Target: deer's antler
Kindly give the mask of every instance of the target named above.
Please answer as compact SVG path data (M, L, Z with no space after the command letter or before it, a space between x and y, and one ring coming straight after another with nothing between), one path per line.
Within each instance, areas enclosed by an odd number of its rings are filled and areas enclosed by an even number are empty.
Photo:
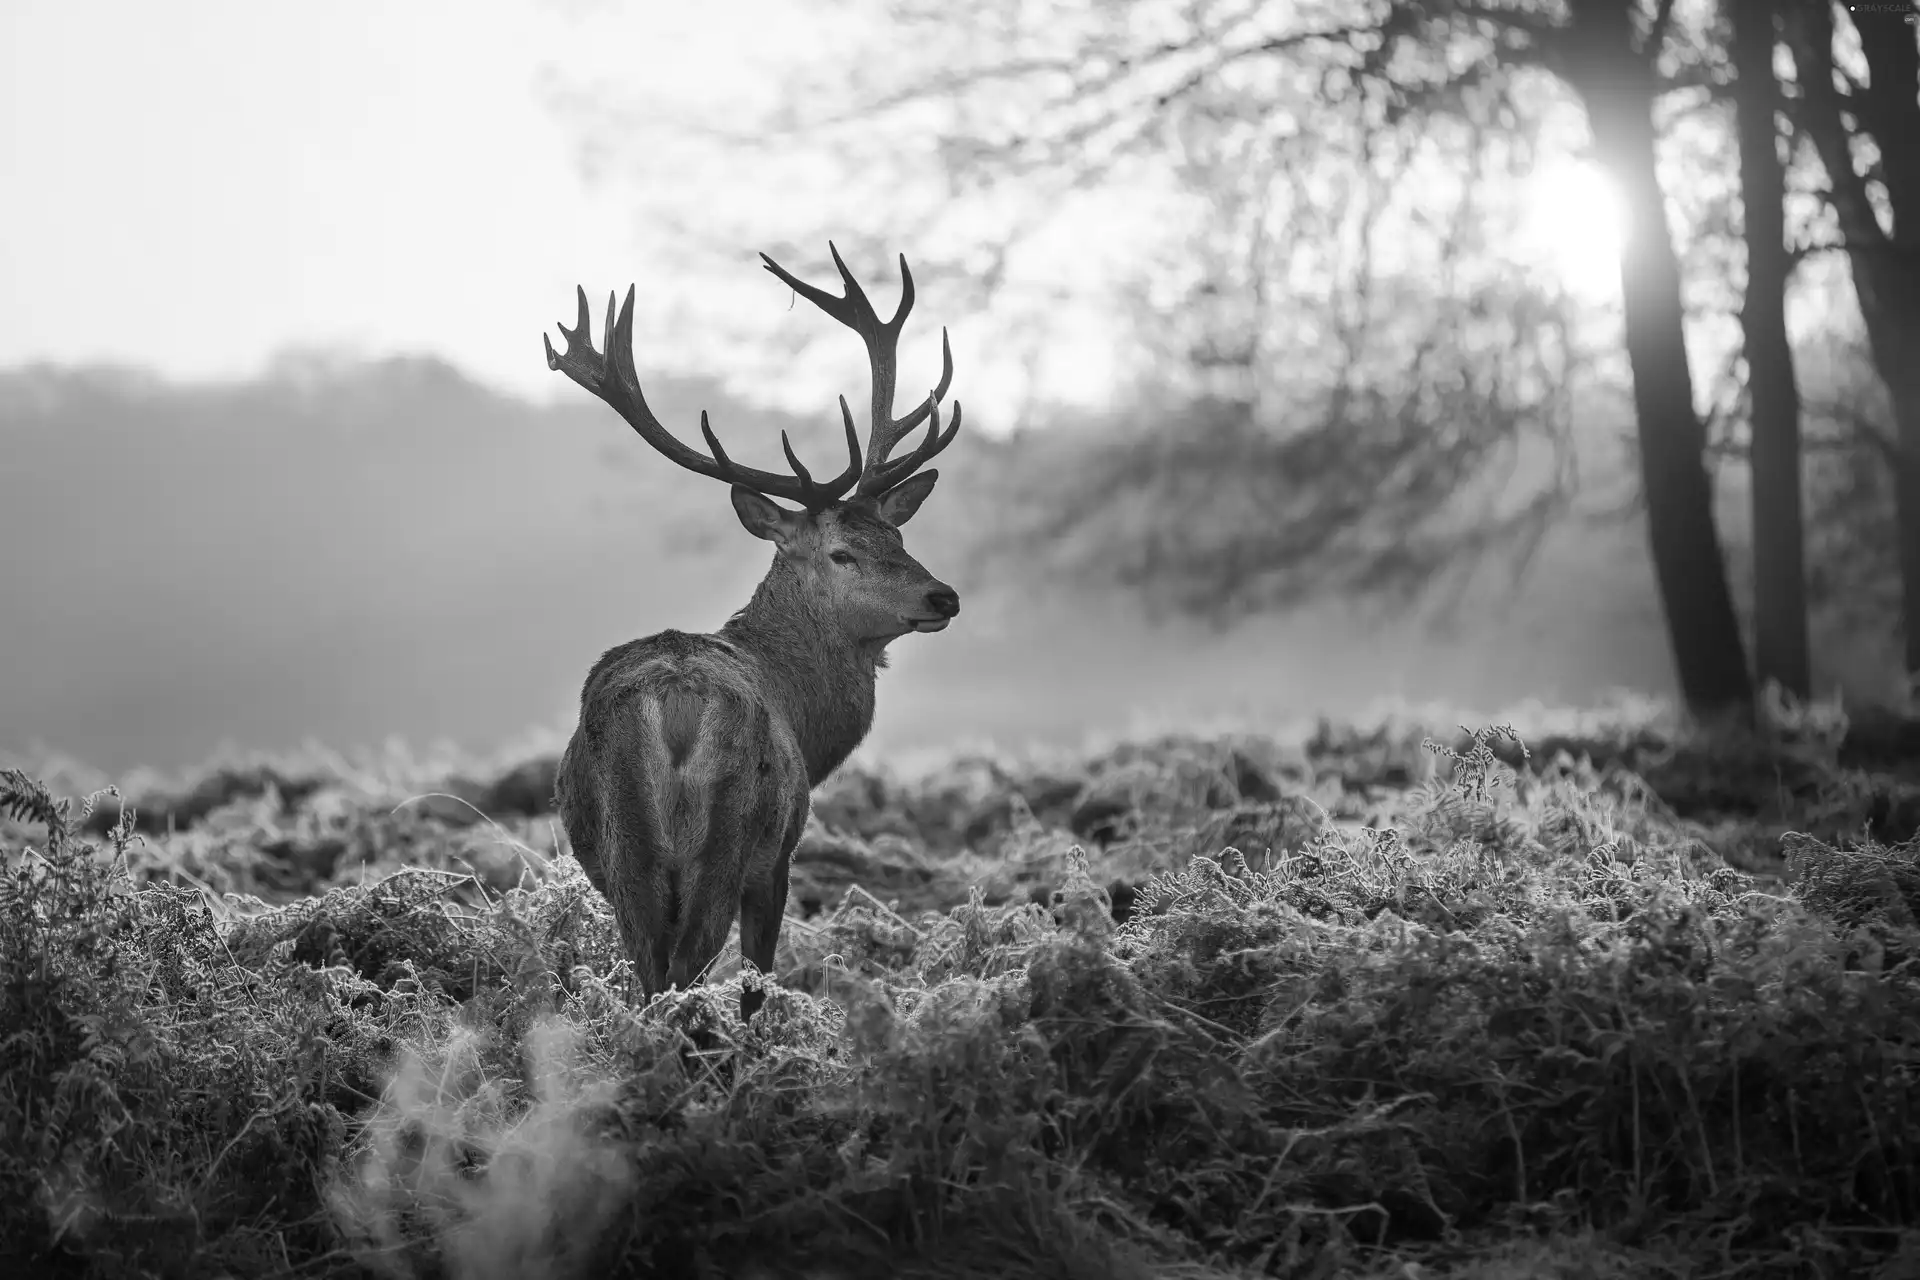
M595 350L590 337L588 304L583 288L578 289L578 317L574 329L558 326L567 346L564 353L557 354L545 334L542 339L550 369L560 371L613 408L647 442L675 463L699 474L803 505L810 511L819 511L843 496L863 476L861 448L851 416L842 399L850 461L845 471L826 483L815 482L795 454L785 431L781 435L782 448L794 475L784 476L732 463L711 428L704 410L699 425L713 456L704 455L678 440L657 420L646 402L635 371L632 347L632 315L636 290L632 285L616 317L612 293L609 297L602 352Z
M954 369L946 329L942 329L943 370L940 380L925 401L900 420L891 418L897 374L897 344L902 327L915 301L914 284L904 256L899 256L903 295L892 318L884 323L830 241L830 255L845 285L845 295L837 297L794 277L763 253L763 264L773 275L835 319L859 333L867 349L872 375L872 406L866 462L855 491L861 496L877 496L904 480L951 443L961 424L961 406L956 402L950 427L941 434L938 407L950 387ZM904 458L889 462L891 449L924 419L930 426L922 443ZM855 426L843 396L840 403L850 438Z

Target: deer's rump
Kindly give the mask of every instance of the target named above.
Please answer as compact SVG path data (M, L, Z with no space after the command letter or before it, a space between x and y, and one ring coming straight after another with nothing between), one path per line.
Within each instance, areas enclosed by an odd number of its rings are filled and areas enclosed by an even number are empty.
M624 943L646 990L692 984L722 946L745 889L773 877L783 866L806 818L808 788L798 749L733 646L715 637L669 632L610 650L594 667L583 690L580 722L560 764L555 798L573 850L589 879L610 902Z

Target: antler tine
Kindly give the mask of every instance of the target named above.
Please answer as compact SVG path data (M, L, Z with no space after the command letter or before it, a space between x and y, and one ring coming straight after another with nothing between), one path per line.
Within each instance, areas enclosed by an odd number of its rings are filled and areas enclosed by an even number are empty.
M636 290L632 285L616 316L614 295L610 293L603 339L604 353L595 349L590 336L588 304L583 288L577 287L578 315L574 329L558 324L567 348L557 354L546 334L542 335L548 366L564 374L613 408L643 439L676 464L699 474L818 510L830 505L855 485L864 468L860 443L849 416L846 426L850 462L843 472L825 483L815 482L796 456L786 433L782 431L782 448L794 474L788 477L732 463L702 410L699 426L713 456L704 455L677 439L659 422L646 402L635 369L632 346L632 319Z
M913 474L950 444L957 434L962 420L962 406L956 401L951 422L946 432L941 433L938 412L938 401L931 393L928 399L916 412L916 417L923 413L930 420L927 435L915 450L905 457L875 466L870 462L861 480L858 492L870 496L885 492Z
M960 422L958 407L952 425L944 437L939 436L936 408L950 387L954 370L946 329L942 330L942 376L927 400L901 419L891 417L897 376L897 347L899 335L916 299L915 286L904 255L898 257L902 283L900 302L891 320L881 321L865 293L830 240L830 256L844 283L846 294L837 297L796 278L762 252L765 268L831 317L859 333L868 351L872 380L872 404L866 463L855 492L863 496L874 496L897 484L949 443ZM911 457L895 465L887 462L894 445L931 416L934 420L926 441Z

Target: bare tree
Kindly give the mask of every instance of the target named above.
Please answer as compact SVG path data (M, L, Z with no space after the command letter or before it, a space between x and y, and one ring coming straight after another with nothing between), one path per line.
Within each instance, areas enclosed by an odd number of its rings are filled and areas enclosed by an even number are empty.
M1804 547L1799 392L1786 324L1786 293L1791 264L1785 238L1785 183L1776 118L1779 90L1774 70L1777 0L1729 0L1724 10L1732 25L1731 48L1735 65L1742 211L1747 274L1741 317L1750 408L1756 676L1803 698L1811 693Z
M1525 23L1536 50L1565 77L1584 102L1598 157L1622 188L1634 229L1622 261L1622 295L1650 542L1683 697L1697 714L1751 708L1752 689L1712 511L1711 487L1704 459L1705 432L1697 410L1688 359L1678 260L1657 170L1652 110L1661 86L1655 64L1672 20L1672 0L1665 0L1639 31L1636 19L1647 17L1632 0L1573 0L1565 26Z
M1893 465L1893 499L1907 649L1907 680L1920 679L1920 358L1920 160L1920 46L1916 46L1916 5L1899 12L1837 14L1830 1L1818 0L1792 9L1789 28L1799 72L1793 115L1812 143L1828 176L1828 190L1874 361L1891 399L1895 436L1887 452ZM1859 60L1867 70L1863 80L1836 58L1836 37L1849 30L1859 38Z
M1711 506L1703 423L1694 403L1677 256L1655 164L1654 105L1669 86L1656 64L1675 29L1672 0L1412 0L1332 0L1310 5L1013 0L962 9L928 0L896 0L886 8L909 47L939 50L940 63L889 76L884 59L854 57L851 84L797 86L788 122L795 130L843 129L852 181L870 181L934 155L945 173L939 201L904 212L888 232L940 240L967 208L1000 208L1011 192L1031 211L1151 173L1269 175L1239 205L1270 203L1189 287L1145 310L1190 333L1188 367L1210 369L1204 390L1215 407L1192 425L1238 441L1240 472L1261 468L1262 494L1246 504L1248 537L1213 548L1212 573L1194 577L1202 547L1139 541L1133 563L1146 578L1171 563L1174 579L1201 583L1194 605L1283 599L1304 585L1391 585L1429 578L1443 551L1487 545L1489 526L1437 536L1462 509L1497 509L1480 494L1455 504L1466 481L1512 459L1518 440L1552 440L1564 422L1565 362L1555 389L1557 324L1514 326L1534 309L1520 285L1456 271L1475 256L1450 233L1502 153L1509 173L1525 171L1541 82L1570 88L1584 106L1598 156L1626 192L1636 230L1622 266L1626 347L1651 548L1683 697L1699 713L1749 707L1752 688ZM997 213L991 231L931 266L990 291L1034 217ZM1258 413L1258 381L1276 368L1325 374L1315 412ZM1424 236L1431 252L1420 264L1385 264L1377 217L1400 200L1401 230ZM1436 148L1452 159L1453 198L1411 176ZM1270 343L1274 329L1305 314L1325 322L1282 352ZM1549 503L1521 503L1531 515L1565 500L1569 469L1550 467ZM1346 286L1319 308L1300 296L1303 278ZM1495 337L1503 328L1531 359L1503 364ZM1391 294L1418 280L1433 287L1423 307ZM1238 410L1234 381L1254 384L1249 412ZM810 112L815 93L828 93L836 109ZM1184 457L1168 428L1164 461Z
M1885 444L1894 469L1895 530L1903 605L1905 664L1910 684L1920 680L1920 7L1912 4L1841 9L1827 0L1810 0L1789 8L1789 32L1798 70L1796 99L1789 104L1794 120L1811 140L1829 177L1828 190L1875 365L1889 392L1896 437ZM1856 36L1864 80L1836 56L1838 37Z

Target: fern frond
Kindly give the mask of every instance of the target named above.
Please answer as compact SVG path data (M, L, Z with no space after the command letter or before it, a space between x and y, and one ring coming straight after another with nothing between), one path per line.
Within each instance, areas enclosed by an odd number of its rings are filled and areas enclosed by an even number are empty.
M56 802L41 782L16 769L0 770L0 814L20 822L35 822L47 827L50 845L62 842L70 835L68 819L69 803L64 800Z

